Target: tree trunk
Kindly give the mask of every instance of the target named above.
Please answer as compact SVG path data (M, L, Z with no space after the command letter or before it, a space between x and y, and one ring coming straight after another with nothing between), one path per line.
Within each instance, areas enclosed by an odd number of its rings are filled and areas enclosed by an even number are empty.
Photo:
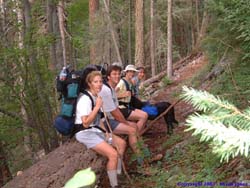
M172 79L173 71L172 54L172 0L168 0L168 32L167 32L168 34L167 39L168 37L168 42L167 59L167 75L169 79Z
M116 35L117 37L117 35L114 30L112 22L109 14L109 10L107 5L106 0L103 0L105 8L105 9L107 16L110 30L112 38L115 48L115 49L117 56L118 62L122 63L122 61L119 49L118 41Z
M104 54L106 57L106 61L104 62L106 62L110 65L112 63L111 60L111 54L110 52L112 48L111 43L111 39L112 41L111 36L112 38L111 33L108 33L107 36L106 40L104 42L107 44L104 44L105 48L104 53L106 54ZM110 3L111 5L110 1L112 0L107 0L106 3L107 1L108 12L110 12ZM109 26L107 26L108 31L109 30Z
M136 0L135 3L135 64L137 67L142 66L144 66L144 27L143 10L143 0Z
M7 164L7 158L4 152L3 147L1 141L0 144L0 186L4 185L6 182L12 178L12 176L10 172L9 168Z
M150 49L151 69L152 77L156 75L156 71L155 58L155 26L154 22L155 24L154 13L155 7L154 3L155 4L154 0L150 0L150 15L151 19L150 32Z
M201 33L200 32L200 26L199 22L200 24L199 17L199 0L195 0L195 8L196 12L195 10L196 16L196 29L197 27L196 31L197 29L197 34Z
M47 27L48 33L50 36L55 38L54 28L54 24L53 15L56 10L56 6L54 2L54 0L47 0ZM49 66L50 70L55 70L56 68L57 63L56 50L56 43L53 41L55 41L54 39L50 45L50 62Z
M99 9L99 0L89 0L89 28L90 36L92 36L92 39L90 45L90 63L92 64L96 64L97 62L96 58L97 56L97 49L96 49L97 47L95 43L97 42L95 41L93 36L95 32L94 31L96 20L96 14Z
M0 0L0 16L1 24L0 31L3 35L4 31L4 30L6 23L5 25L6 21L5 18L6 20L5 9L5 0Z
M24 139L23 138L24 149L30 159L33 160L32 155L32 149L30 143L31 143L31 139L30 134L26 134L28 133L28 129L30 129L28 121L28 115L25 106L25 97L26 97L24 92L20 92L19 95L20 101L20 105L23 122L24 122L23 125ZM17 21L20 25L18 28L18 37L17 42L18 40L18 45L19 49L23 49L24 47L24 31L23 29L24 25L23 16L23 12L21 8L20 7L19 2L16 2L17 17ZM17 78L15 82L15 88L18 87L22 88L19 90L24 91L25 84L23 80L22 76L18 75L14 76ZM21 57L22 59L20 65L21 69L25 69L25 68L22 62L26 62L25 61L23 57ZM15 69L19 69L18 68L14 63L13 66L15 66ZM14 74L20 71L17 71L19 70L14 71L13 75Z
M204 37L206 33L209 23L210 19L210 17L205 7L204 10L202 20L201 26L199 31L198 36L195 47L196 49L200 48L201 42L201 41ZM206 0L204 2L204 6L206 6Z
M57 8L59 23L59 27L61 38L62 47L63 57L63 64L66 68L67 63L66 54L66 48L65 35L65 31L66 29L64 25L65 21L64 8L64 1L62 0L58 2L58 8Z
M132 18L132 0L129 0L129 11L128 15L129 13L128 26L128 64L131 64L132 62L132 54L131 50L132 46L131 39L132 28L131 30Z

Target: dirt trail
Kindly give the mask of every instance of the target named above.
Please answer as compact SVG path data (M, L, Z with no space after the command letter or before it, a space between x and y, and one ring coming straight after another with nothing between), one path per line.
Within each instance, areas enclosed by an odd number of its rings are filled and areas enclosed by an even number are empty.
M179 99L173 95L181 93L181 87L190 79L196 74L198 74L199 71L206 66L208 62L205 56L203 55L198 55L193 58L189 63L187 63L176 70L174 70L174 76L173 78L174 82L163 90L155 97L153 99L156 101L168 101L172 103ZM181 101L177 104L175 106L175 110L176 116L180 123L184 122L190 110L191 106Z

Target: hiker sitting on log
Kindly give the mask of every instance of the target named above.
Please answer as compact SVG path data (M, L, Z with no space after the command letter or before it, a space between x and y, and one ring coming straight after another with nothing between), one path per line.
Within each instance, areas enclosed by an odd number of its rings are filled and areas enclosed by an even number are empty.
M163 102L158 102L154 104L150 104L149 102L144 102L140 100L139 94L142 81L144 81L145 77L145 68L143 67L138 67L137 70L137 75L134 76L131 80L131 85L132 83L131 89L132 95L130 103L131 106L135 108L141 109L147 112L148 114L148 118L149 120L153 120L168 109L171 105L171 103L165 101ZM174 128L173 124L178 124L178 122L175 118L175 116L174 107L171 107L167 113L163 116L165 121L167 125L167 134L172 134L173 132L173 128ZM127 88L128 90L128 85Z
M87 91L91 97L91 98L85 94L79 97L77 103L75 124L83 124L84 129L76 133L75 138L76 136L77 141L84 144L88 149L92 149L99 154L108 158L107 167L107 172L109 179L111 187L118 187L117 172L121 171L121 166L118 165L118 158L123 156L126 146L126 142L118 136L110 134L106 131L104 126L101 120L101 115L100 110L103 104L102 98L98 94L101 90L103 85L101 72L97 71L92 71L94 72L89 73L85 80L87 84Z
M120 80L116 87L117 96L119 101L119 108L126 119L137 122L138 127L140 135L142 133L146 123L148 116L149 115L145 112L141 110L130 105L132 94L133 96L132 89L132 85L131 80L134 76L137 71L134 65L127 65L124 71L125 71L125 77L121 79Z

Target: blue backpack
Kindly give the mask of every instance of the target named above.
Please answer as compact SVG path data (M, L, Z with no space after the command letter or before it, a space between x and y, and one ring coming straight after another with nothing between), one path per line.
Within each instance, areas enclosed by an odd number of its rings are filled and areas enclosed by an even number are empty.
M158 110L156 106L150 105L146 105L142 107L141 110L147 113L149 116L153 116L154 117L158 115Z

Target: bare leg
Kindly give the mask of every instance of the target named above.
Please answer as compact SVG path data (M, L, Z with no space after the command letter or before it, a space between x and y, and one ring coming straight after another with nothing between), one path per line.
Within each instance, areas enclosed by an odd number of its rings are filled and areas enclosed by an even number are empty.
M103 142L99 144L92 148L93 150L102 155L107 157L108 158L107 167L107 172L109 179L111 187L114 187L118 185L117 174L117 170L118 154L116 150L110 145L107 142L103 141Z
M103 141L103 142L99 144L92 148L95 151L101 155L107 157L108 159L107 166L107 170L116 170L117 164L118 154L116 150L112 146L107 143L108 142Z
M128 120L135 121L136 121L138 129L139 134L141 133L145 126L148 116L149 115L145 112L141 110L137 109L135 109L135 111L134 109L128 118Z
M141 153L140 152L138 148L137 147L137 132L136 127L131 126L123 123L119 123L119 124L115 129L114 131L113 129L113 133L118 134L123 134L128 135L129 144L132 150L137 154ZM133 125L135 124L130 124Z

